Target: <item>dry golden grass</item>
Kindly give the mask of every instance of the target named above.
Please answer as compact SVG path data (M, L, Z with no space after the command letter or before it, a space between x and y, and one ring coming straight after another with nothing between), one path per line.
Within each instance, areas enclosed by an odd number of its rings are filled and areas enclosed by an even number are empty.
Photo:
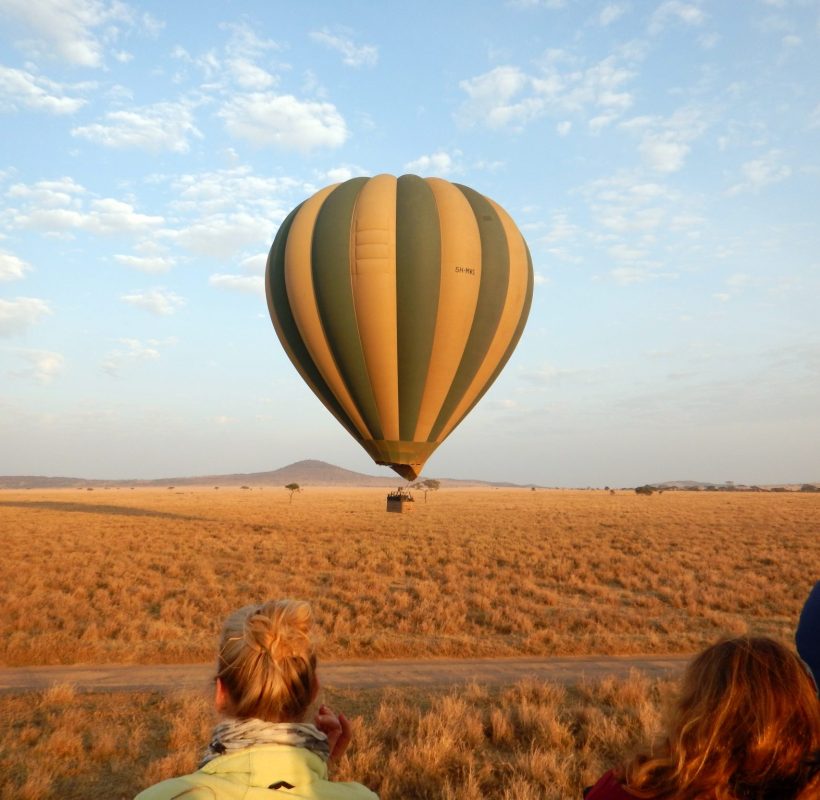
M448 798L452 800L526 800L580 797L581 788L653 736L658 726L663 697L669 694L670 684L650 682L635 672L630 678L568 688L526 681L496 692L474 685L448 691L402 692L395 690L329 694L326 701L354 715L354 745L334 773L336 780L360 780L384 798ZM0 697L0 714L7 724L0 728L0 800L85 800L90 797L131 798L144 787L165 778L194 770L215 719L205 696L191 692L167 696L146 693L133 695L75 694L71 687L59 686L45 692Z
M631 493L507 490L442 490L415 504L414 514L386 514L384 490L307 489L290 502L286 489L206 489L0 491L3 558L0 562L0 663L15 665L104 662L153 663L211 660L220 620L233 609L253 600L289 596L311 600L324 636L323 658L694 652L724 634L759 633L790 641L801 604L820 571L820 494L672 493L642 497Z

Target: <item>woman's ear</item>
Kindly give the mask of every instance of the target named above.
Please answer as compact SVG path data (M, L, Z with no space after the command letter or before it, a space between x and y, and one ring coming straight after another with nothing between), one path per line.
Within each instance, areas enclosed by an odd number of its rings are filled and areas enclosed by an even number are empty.
M218 713L227 713L232 705L228 691L219 677L215 678L215 684L214 705Z

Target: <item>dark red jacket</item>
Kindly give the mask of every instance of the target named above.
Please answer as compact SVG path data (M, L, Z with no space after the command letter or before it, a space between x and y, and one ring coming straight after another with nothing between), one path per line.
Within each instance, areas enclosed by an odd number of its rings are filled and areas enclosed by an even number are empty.
M615 776L613 771L609 771L602 776L596 784L585 791L584 796L585 800L636 800L635 796L627 791Z

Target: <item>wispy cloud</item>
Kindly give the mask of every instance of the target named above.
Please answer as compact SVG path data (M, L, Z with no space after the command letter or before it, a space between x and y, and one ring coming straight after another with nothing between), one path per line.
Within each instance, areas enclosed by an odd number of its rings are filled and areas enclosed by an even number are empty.
M621 123L621 128L640 136L639 151L648 167L659 173L670 173L679 171L684 165L686 159L691 150L692 143L702 136L708 127L704 111L695 107L686 107L676 111L668 117L648 116L636 117Z
M333 32L326 28L319 31L310 32L310 39L340 53L344 64L353 67L374 67L378 62L378 49L375 45L354 43L351 32L344 30Z
M347 140L349 133L344 119L332 103L299 100L292 95L256 92L236 96L226 102L218 113L230 135L260 147L272 147L305 153L320 148L337 148Z
M482 124L490 128L520 130L533 120L546 115L559 115L564 118L558 131L562 136L569 131L567 115L584 116L591 131L597 133L623 115L633 105L633 96L625 87L637 75L629 62L637 55L611 55L586 67L577 57L563 50L551 50L542 58L539 72L528 73L516 66L504 65L476 77L461 81L459 85L469 98L458 109L457 118L466 125Z
M144 273L153 274L163 273L169 271L176 263L176 259L168 256L154 255L139 256L120 254L115 254L114 259L122 265Z
M116 341L117 347L106 355L101 365L103 371L114 377L118 377L122 369L139 363L159 360L161 356L161 348L175 344L177 340L173 339L162 340L150 339L145 341L133 338L121 338Z
M185 299L172 292L160 287L149 290L122 295L120 299L127 304L140 308L160 316L170 316L185 305Z
M0 282L16 280L22 279L27 272L31 270L31 265L27 262L13 254L5 251L0 250Z
M0 65L0 110L15 111L21 108L60 115L73 114L85 105L87 101L83 98L70 95L79 89L86 90L90 87L86 84L79 87L65 85L27 71Z
M264 297L265 293L264 278L259 275L224 274L218 273L210 276L209 281L209 285L222 290L235 291L252 294Z
M49 303L39 298L19 297L12 300L7 300L0 298L0 336L12 336L22 333L30 327L41 321L45 316L50 315L52 311Z
M104 117L105 121L76 127L71 130L72 135L115 149L140 149L152 153L166 151L185 153L190 150L190 137L202 138L202 134L194 123L193 109L187 102L162 102L146 107L108 112Z
M448 175L457 170L454 158L460 158L461 152L457 150L451 155L444 151L439 151L428 155L424 155L412 161L408 162L404 165L404 169L410 172L426 176L441 176Z
M71 236L76 230L98 235L138 234L157 229L164 221L161 216L143 214L137 211L131 203L112 198L99 198L86 202L86 190L68 177L57 181L43 181L32 184L16 184L10 187L8 194L12 199L24 201L20 207L9 209L7 213L12 227L37 230L50 235L59 234Z
M99 67L103 65L106 46L116 41L121 30L125 28L144 29L150 36L162 25L149 14L138 15L133 8L120 0L38 0L32 3L21 0L1 0L0 5L10 31L21 28L24 36L14 42L19 48L35 58L57 58L74 66Z
M682 2L678 0L666 0L653 12L649 25L650 34L656 35L672 24L682 24L686 26L701 26L707 17L698 4Z
M727 190L727 194L731 196L747 192L757 192L768 186L785 180L793 173L790 166L782 163L783 154L779 151L773 150L760 158L748 161L741 166L741 180L733 185Z
M14 378L32 379L42 384L48 384L64 370L65 360L62 354L50 351L31 349L16 349L11 352L24 362L25 366L11 370L10 373Z
M605 27L611 24L624 15L627 9L626 5L621 3L609 3L601 9L597 18L598 24Z

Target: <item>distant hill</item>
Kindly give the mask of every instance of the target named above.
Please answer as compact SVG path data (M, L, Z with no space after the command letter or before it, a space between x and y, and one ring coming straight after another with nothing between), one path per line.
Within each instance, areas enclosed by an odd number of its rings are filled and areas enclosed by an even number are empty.
M10 489L121 487L212 486L273 486L280 487L294 482L302 486L375 487L394 488L405 483L401 478L373 476L349 470L318 460L303 460L278 469L264 472L163 478L156 479L110 480L63 477L29 476L0 476L0 488ZM510 483L452 479L440 479L441 487L477 486L515 487L520 485Z

